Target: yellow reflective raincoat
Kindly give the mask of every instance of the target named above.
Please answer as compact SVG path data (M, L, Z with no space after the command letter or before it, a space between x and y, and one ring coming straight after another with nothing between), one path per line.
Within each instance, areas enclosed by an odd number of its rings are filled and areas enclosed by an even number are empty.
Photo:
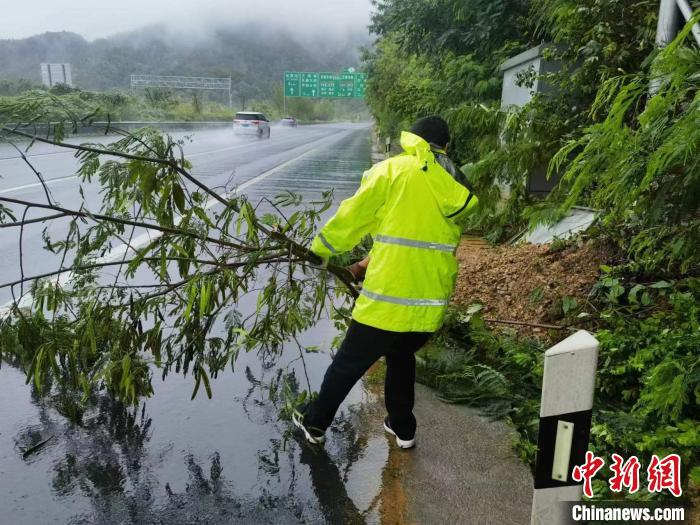
M475 207L477 199L465 185L461 184L438 163L429 143L415 134L403 132L401 138L402 154L379 163L364 173L360 187L354 196L343 201L336 212L313 241L311 250L322 258L348 251L358 244L365 235L372 235L374 243L370 253L371 259L362 290L353 310L353 318L360 323L389 331L404 332L412 331L433 332L441 326L447 305L454 288L457 271L455 252L462 232L453 220Z

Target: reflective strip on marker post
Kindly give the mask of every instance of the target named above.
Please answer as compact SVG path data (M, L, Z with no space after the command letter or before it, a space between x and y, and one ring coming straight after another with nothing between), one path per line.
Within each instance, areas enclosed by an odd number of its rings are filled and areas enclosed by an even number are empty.
M545 354L538 448L531 519L531 525L555 525L567 523L566 506L559 502L581 500L582 484L572 480L573 466L584 464L589 442L599 343L589 332L581 330L549 349Z

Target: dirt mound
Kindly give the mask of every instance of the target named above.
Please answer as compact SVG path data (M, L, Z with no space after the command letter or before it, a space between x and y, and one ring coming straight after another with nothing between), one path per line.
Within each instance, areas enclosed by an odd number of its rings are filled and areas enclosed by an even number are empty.
M560 325L566 309L572 311L584 304L592 286L598 279L600 265L605 263L609 256L604 249L591 243L559 249L554 249L547 245L522 244L524 245L491 247L472 238L465 238L458 249L459 271L453 303L465 306L478 302L484 304L484 318L540 324ZM520 333L546 337L548 330L544 328L501 325L517 329Z

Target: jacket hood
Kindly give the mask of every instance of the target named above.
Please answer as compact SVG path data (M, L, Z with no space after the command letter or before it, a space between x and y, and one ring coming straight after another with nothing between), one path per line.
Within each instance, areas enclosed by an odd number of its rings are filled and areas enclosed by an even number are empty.
M416 157L424 168L428 185L436 201L444 215L449 217L462 208L470 192L467 188L456 179L457 170L453 173L436 160L436 156L428 142L416 134L404 131L401 135L401 145L406 154Z
M434 159L430 144L423 138L411 132L403 131L401 135L400 142L401 146L406 153L418 158L421 164L425 164Z

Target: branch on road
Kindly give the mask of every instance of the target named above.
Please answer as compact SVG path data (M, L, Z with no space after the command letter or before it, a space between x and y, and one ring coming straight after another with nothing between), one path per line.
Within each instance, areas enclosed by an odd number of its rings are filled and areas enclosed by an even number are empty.
M234 211L240 212L240 208L235 201L226 199L188 172L182 165L186 163L183 155L179 161L173 158L163 158L140 155L136 155L113 149L99 148L89 144L82 144L78 145L30 134L14 128L2 127L3 132L62 148L70 149L83 153L90 153L98 155L112 156L124 159L164 165L175 170L187 180L226 207L232 207ZM320 264L319 259L305 247L282 235L281 236L256 220L253 226L265 234L273 236L292 247L297 255L303 256L312 263ZM328 265L327 269L346 285L351 295L355 298L359 296L352 279L348 277L344 268L333 265ZM128 138L136 136L120 129L120 134ZM141 144L145 144L139 137L137 141ZM149 151L154 151L148 145Z
M13 141L7 141L18 153L23 161L29 168L34 174L37 178L42 187L46 197L48 203L52 205L52 198L50 192L46 183L42 175L28 159L26 155L22 149L17 146Z
M483 318L484 321L489 323L504 324L520 326L526 326L545 329L562 330L576 330L575 328L555 325L536 323L527 322L511 320L505 320L489 318Z
M0 223L0 229L7 228L18 227L22 227L30 224L41 223L49 222L55 219L72 216L65 213L59 213L51 215L39 217L32 219L25 219L21 221L17 221L8 223Z
M190 237L225 247L232 248L243 251L255 251L255 247L242 245L230 242L222 239L218 239L199 234L195 232L181 229L162 226L156 224L117 217L104 215L99 213L93 213L87 210L82 211L69 209L54 205L45 205L40 203L5 197L0 197L0 202L25 206L28 208L32 207L46 209L60 212L62 216L69 216L91 220L97 222L103 222L137 227L162 233ZM12 223L20 226L27 223L21 220L19 223Z
M34 282L32 308L19 311L17 298L12 305L15 316L0 318L0 338L40 390L49 376L55 383L82 389L86 393L100 387L131 404L152 391L150 363L161 368L162 374L192 372L196 389L220 373L241 351L255 350L269 359L330 310L337 319L344 319L347 307L334 304L334 300L358 297L351 275L339 264L321 268L322 261L307 249L323 212L332 204L330 193L310 207L300 208L301 199L292 194L260 201L270 212L258 217L260 210L232 188L215 191L192 174L180 141L149 128L131 132L117 130L118 139L110 144L72 144L65 141L64 130L69 125L75 132L98 113L87 107L82 118L75 108L64 108L48 94L32 92L11 107L0 105L0 138L28 139L31 145L38 142L75 152L79 162L78 179L99 184L101 203L88 202L80 188L80 206L63 206L54 201L27 155L21 153L43 186L47 202L0 196L0 228L20 228L20 278L0 285L1 290ZM25 226L69 217L69 231L54 241L48 228L43 232L44 249L61 261L56 269L25 276ZM37 125L43 118L50 119L45 136L2 123L4 111L16 121ZM154 284L135 285L131 281L141 269L154 277ZM27 217L31 207L46 212L40 217ZM329 274L344 286L334 287ZM117 269L113 274L103 273L107 268Z

